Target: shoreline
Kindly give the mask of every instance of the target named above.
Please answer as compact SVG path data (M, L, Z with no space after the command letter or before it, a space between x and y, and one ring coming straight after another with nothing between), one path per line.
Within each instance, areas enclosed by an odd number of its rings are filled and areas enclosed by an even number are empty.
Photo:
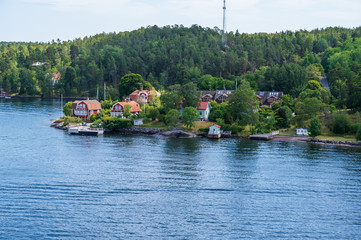
M328 145L338 146L357 147L361 147L361 142L340 141L324 140L316 138L303 137L293 136L288 136L278 135L269 140L279 141L298 142L305 142L313 144Z
M202 132L194 132L190 133L176 128L170 128L167 131L163 129L153 128L148 128L133 127L125 129L119 129L112 131L104 129L104 133L110 134L121 135L147 136L161 137L172 138L188 138L207 137L207 134ZM267 141L275 141L298 142L304 142L314 144L331 145L336 146L359 147L361 148L361 142L348 142L339 141L323 140L316 138L293 136L276 135L271 138ZM55 120L50 126L59 129L67 131L70 126L63 126L63 122ZM244 137L232 135L228 136L229 135L220 138L228 138L249 139L249 137ZM257 141L266 141L264 140L254 140Z

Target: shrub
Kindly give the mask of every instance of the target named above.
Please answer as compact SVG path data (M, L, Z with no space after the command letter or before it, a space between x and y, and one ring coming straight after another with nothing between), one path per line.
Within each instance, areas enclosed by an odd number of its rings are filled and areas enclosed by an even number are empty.
M89 117L89 118L91 122L95 122L96 120L101 119L102 115L102 113L97 113L99 114L94 114Z
M102 120L100 119L98 119L92 123L91 126L93 128L98 128L102 127Z
M201 128L200 127L199 132L203 132L208 133L209 132L209 128Z
M236 127L238 126L236 124L232 124L231 126L230 124L230 129L232 132L232 134L236 134L235 135L242 131L243 131L244 128L240 126Z
M359 127L356 134L356 139L357 141L361 141L361 127Z
M178 110L174 109L171 110L166 114L164 118L164 122L168 125L172 125L176 124L176 123L178 120L180 116L180 112Z
M71 123L81 123L82 121L81 119L77 117L66 116L62 119L64 119L64 123L63 121L64 126L66 126L70 124Z
M333 132L337 134L344 134L350 132L351 122L349 115L345 113L339 113L334 116L333 123Z
M132 120L130 119L122 119L114 117L103 117L102 120L103 123L105 128L106 128L113 131L113 130L126 128L130 128L132 125Z
M350 133L355 134L356 134L358 130L361 126L361 123L353 123L352 125L351 123L350 129Z

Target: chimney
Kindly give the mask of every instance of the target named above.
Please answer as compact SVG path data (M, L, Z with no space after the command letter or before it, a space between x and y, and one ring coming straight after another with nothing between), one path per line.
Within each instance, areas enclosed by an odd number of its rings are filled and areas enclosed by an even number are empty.
M142 88L141 86L140 91L143 91L143 87Z
M86 98L86 100L89 100L89 98Z
M124 101L129 102L129 98L125 98L127 99Z
M151 91L151 88L149 88L149 91Z

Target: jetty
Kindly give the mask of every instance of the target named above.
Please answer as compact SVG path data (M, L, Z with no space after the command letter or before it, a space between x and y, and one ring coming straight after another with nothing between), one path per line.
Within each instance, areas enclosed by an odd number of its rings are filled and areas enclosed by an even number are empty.
M105 134L104 133L104 129L102 128L92 128L91 129L90 124L81 124L83 125L79 125L72 127L69 128L68 131L69 134L82 135L91 135L96 136Z
M263 134L254 134L249 136L249 139L256 140L267 140L265 141L273 139L275 136L279 135L279 131L272 131L274 132Z

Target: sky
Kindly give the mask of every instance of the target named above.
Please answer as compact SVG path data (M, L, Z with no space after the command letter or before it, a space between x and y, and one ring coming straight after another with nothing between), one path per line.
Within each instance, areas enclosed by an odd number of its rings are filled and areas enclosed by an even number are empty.
M101 33L132 31L144 27L156 25L160 27L170 25L182 25L189 27L195 24L205 27L213 28L215 27L222 28L223 10L223 0L0 0L0 41L47 42L58 39L65 41ZM294 31L302 29L310 30L320 28L339 26L348 28L361 27L361 0L227 0L227 14L226 19L227 31L236 31L248 33L265 32L271 33L289 30Z

